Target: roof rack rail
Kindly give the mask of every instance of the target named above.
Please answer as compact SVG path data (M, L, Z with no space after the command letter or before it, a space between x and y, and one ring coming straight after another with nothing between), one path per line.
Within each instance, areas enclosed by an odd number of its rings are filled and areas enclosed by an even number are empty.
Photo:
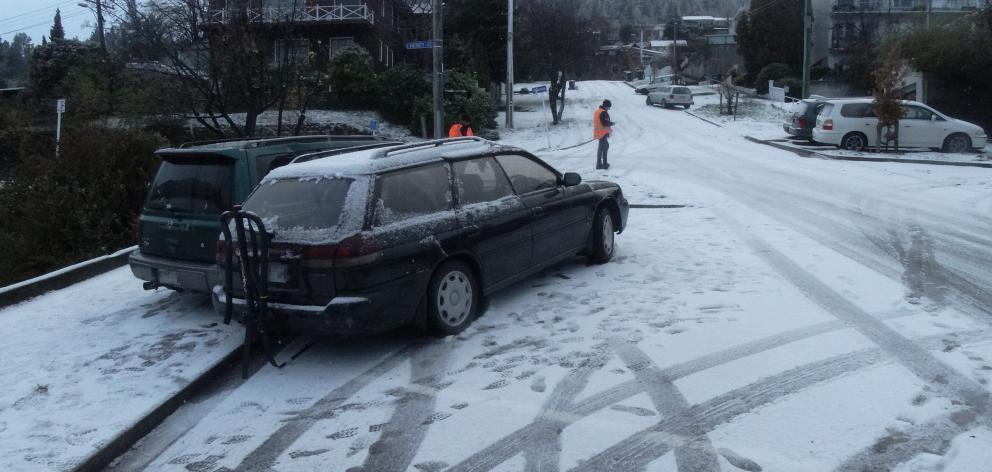
M483 138L475 136L464 136L466 137L447 138L427 141L392 147L375 152L371 157L374 159L386 157L397 152L403 152L421 148L427 148L438 147L450 144L455 144L471 142L484 143L489 143L489 141Z
M384 140L385 138L381 136L371 135L339 135L315 134L313 135L285 136L279 137L249 137L194 141L182 143L179 147L181 149L196 146L215 144L219 144L229 142L245 142L247 146L258 147L262 147L290 142L300 142L326 140L328 141L348 139L349 140L362 140L373 141Z
M297 163L306 162L322 158L355 152L380 148L385 147L405 144L401 141L393 141L383 140L380 142L376 143L330 150L317 151L300 155L294 158L290 163Z

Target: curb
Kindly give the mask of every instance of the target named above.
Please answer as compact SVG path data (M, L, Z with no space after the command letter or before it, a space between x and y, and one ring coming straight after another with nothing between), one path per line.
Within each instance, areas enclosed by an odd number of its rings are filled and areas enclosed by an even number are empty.
M133 246L113 253L76 264L62 269L5 287L0 287L0 309L43 294L47 292L64 288L79 282L115 269L127 264L128 257L138 246Z
M717 123L702 117L698 115L687 110L683 110L683 112L698 119L710 124L718 127L723 128L723 126Z
M215 364L172 396L165 400L150 412L93 453L82 462L73 468L71 472L98 472L104 470L117 458L126 452L164 421L189 399L203 390L219 377L240 363L242 345L239 345Z
M852 156L842 156L830 155L784 145L777 143L759 139L749 136L744 136L744 138L750 141L761 144L792 152L803 157L816 157L831 160L839 160L865 162L883 162L948 166L967 167L992 168L992 162L971 162L939 161L916 159L882 158L875 158Z

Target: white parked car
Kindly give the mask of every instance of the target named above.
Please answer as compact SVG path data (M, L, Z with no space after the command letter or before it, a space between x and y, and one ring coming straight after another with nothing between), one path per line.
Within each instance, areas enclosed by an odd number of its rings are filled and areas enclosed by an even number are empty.
M901 101L904 113L899 122L899 146L909 148L924 148L939 149L944 152L960 153L985 147L987 142L987 134L983 128L974 124L952 118L935 110L924 104L913 101ZM813 141L835 145L841 148L859 151L869 147L877 146L877 119L874 114L871 98L833 100L824 105L817 116L815 125L812 131Z
M688 109L693 103L692 92L687 86L668 85L648 93L646 100L646 104L650 106L657 105L667 108L678 105Z

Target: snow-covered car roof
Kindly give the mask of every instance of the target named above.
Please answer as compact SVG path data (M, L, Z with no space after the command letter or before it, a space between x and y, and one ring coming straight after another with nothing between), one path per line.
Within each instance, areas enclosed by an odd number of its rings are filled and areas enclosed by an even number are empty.
M453 138L363 150L315 159L278 168L269 173L263 181L293 178L311 178L315 177L334 178L372 174L384 171L436 161L457 159L506 151L522 151L521 149L496 143L480 138Z

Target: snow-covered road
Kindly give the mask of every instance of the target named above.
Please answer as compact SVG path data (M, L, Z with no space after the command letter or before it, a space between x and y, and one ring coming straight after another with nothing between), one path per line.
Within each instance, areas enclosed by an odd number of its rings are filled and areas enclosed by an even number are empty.
M346 341L316 341L283 369L264 367L245 383L227 390L165 441L148 441L118 464L115 470L530 471L655 471L984 470L992 460L988 379L992 378L992 197L992 169L869 163L808 159L748 141L732 128L719 128L680 111L646 107L643 98L621 83L587 82L571 93L565 122L545 137L539 111L516 115L518 129L503 133L505 141L534 150L575 144L588 139L593 108L609 97L616 128L608 171L595 171L595 145L538 153L560 169L620 182L631 204L669 208L634 208L613 262L593 267L577 257L491 297L487 311L463 334L438 341L397 335ZM306 338L286 350L300 352Z

